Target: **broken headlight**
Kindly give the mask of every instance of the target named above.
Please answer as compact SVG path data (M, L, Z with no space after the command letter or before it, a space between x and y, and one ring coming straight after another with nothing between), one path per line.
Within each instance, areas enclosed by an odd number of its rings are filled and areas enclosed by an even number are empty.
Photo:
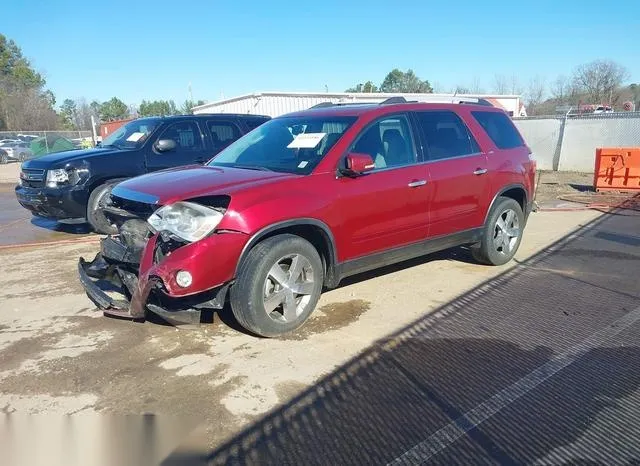
M194 242L200 240L209 234L215 229L222 219L224 214L215 209L191 202L178 202L160 208L149 217L147 221L157 232L167 232L187 242Z
M47 187L51 187L53 188L57 187L62 184L65 184L69 182L69 176L68 172L64 169L55 169L47 171L46 182Z
M46 186L52 188L69 185L73 186L84 180L88 175L88 170L85 168L71 168L67 169L53 169L47 171L46 180Z

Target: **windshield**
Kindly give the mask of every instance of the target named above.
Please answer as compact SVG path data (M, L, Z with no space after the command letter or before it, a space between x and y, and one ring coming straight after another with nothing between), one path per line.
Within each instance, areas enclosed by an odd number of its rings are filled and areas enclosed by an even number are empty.
M159 123L159 119L140 119L128 123L118 128L110 135L103 140L101 147L114 147L120 149L135 149L141 147Z
M356 119L356 117L310 117L286 117L270 120L249 133L229 146L210 161L208 165L273 171L303 174L309 174Z

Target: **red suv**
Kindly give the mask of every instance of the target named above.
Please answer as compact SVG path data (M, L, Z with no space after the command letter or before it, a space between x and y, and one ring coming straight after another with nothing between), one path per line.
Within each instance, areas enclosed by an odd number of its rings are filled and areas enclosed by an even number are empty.
M420 103L394 98L380 104L321 105L311 109L274 118L230 145L204 166L181 167L140 176L117 185L103 211L119 228L119 234L102 239L101 251L92 262L79 261L80 278L88 294L108 314L144 319L147 309L172 322L199 322L201 309L221 309L229 296L232 312L243 327L261 336L274 336L297 329L310 316L324 288L335 288L343 277L459 245L469 245L479 263L499 265L509 262L518 248L533 200L536 165L530 150L506 113L486 102ZM103 292L92 278L106 278L122 286L127 301L117 301Z

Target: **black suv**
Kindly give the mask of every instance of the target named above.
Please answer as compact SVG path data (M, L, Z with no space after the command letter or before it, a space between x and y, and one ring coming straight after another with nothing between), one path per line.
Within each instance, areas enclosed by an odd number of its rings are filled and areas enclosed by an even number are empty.
M204 164L229 144L270 119L266 116L231 114L203 114L165 117L139 118L126 124L104 139L98 148L86 150L76 150L50 154L23 163L19 183L15 190L18 201L24 207L39 216L55 219L63 223L89 223L96 232L107 234L116 233L115 227L107 220L100 208L112 188L123 180L154 171L185 165Z

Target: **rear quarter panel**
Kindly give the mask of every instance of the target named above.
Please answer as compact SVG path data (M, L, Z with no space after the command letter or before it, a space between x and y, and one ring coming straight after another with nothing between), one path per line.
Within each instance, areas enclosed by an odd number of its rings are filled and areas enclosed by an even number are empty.
M535 179L535 163L530 157L530 149L525 145L511 149L503 150L499 149L471 113L472 109L467 107L460 109L460 113L466 121L481 149L487 156L487 167L490 178L491 190L484 199L487 211L495 196L509 186L523 186L527 194L527 201L530 202L533 198ZM515 129L523 140L522 136L514 125Z

